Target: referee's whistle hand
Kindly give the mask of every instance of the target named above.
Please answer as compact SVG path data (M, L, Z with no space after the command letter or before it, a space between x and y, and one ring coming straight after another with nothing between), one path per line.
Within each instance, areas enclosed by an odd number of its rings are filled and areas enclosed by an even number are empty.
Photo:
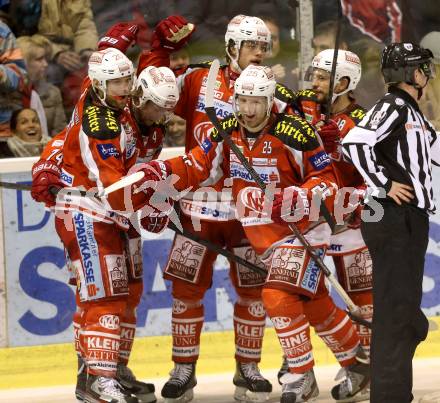
M391 188L387 194L390 197L399 205L402 205L402 201L405 202L409 203L414 197L413 192L412 194L413 188L405 184L400 183L398 182L392 181L392 183Z

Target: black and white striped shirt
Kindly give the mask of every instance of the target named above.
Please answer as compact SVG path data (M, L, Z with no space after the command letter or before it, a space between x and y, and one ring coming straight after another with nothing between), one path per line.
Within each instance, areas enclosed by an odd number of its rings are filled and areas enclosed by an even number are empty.
M432 178L432 167L431 163L440 166L440 140L433 126L424 116L420 110L417 103L407 92L393 86L389 92L370 109L364 118L356 127L352 129L342 141L344 156L352 162L361 174L370 189L372 196L378 197L380 188L385 189L385 194L390 190L392 181L403 183L411 186L414 190L414 198L410 203L432 214L436 210L433 201Z

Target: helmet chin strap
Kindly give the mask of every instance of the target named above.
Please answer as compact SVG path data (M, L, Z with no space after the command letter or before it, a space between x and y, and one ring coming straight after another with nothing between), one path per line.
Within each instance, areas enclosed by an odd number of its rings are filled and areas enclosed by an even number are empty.
M239 55L239 50L236 45L234 45L237 50L237 56L235 57L233 57L229 51L228 47L226 47L226 52L231 61L232 66L234 70L236 70L239 75L242 71L242 70L238 63Z

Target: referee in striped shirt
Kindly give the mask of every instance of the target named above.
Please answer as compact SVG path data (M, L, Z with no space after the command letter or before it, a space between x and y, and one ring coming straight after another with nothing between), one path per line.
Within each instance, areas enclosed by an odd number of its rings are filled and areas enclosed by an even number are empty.
M440 165L440 147L436 132L417 106L429 79L434 75L431 51L410 43L393 43L384 49L381 62L382 72L389 89L358 125L342 141L344 154L356 167L369 187L369 193L375 201L374 211L381 210L381 218L368 222L363 220L361 227L362 234L371 254L373 265L373 319L371 353L371 403L403 403L412 401L412 361L417 345L427 337L428 322L421 309L422 285L425 255L428 243L429 222L428 215L434 211L432 184L432 163ZM365 210L372 210L373 204L367 204Z

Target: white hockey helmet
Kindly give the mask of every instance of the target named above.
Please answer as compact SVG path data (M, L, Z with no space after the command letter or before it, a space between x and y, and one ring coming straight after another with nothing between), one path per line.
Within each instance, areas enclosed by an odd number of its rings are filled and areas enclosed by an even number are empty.
M88 63L88 76L92 82L92 86L96 91L95 91L100 100L106 105L105 101L107 93L107 81L124 77L133 77L134 71L133 64L120 50L113 48L109 48L102 50L93 52L90 57Z
M343 91L335 95L337 96L341 95L356 88L361 78L361 62L358 56L351 51L339 49L336 66L335 79L334 83L335 85L344 77L349 77L349 82L348 87ZM318 68L331 73L334 53L334 49L327 49L322 51L315 56L312 62L312 68Z
M238 65L239 52L243 41L254 41L263 42L268 44L268 48L270 51L271 39L271 35L270 31L262 19L257 17L242 15L237 15L229 22L225 36L225 41L226 53L239 71L241 71L241 69ZM229 47L230 41L233 41L235 49L236 57L232 57L229 51Z
M173 109L176 105L179 99L179 93L175 75L169 67L159 67L149 66L143 70L136 79L132 98L134 106L138 108L142 107L150 100L157 106L167 109Z
M239 122L246 127L241 118L237 100L239 95L261 97L265 97L267 102L266 105L266 117L269 117L273 106L276 84L275 77L273 72L270 67L250 65L245 68L235 82L234 86L233 109L234 114ZM260 131L265 125L268 119L265 119L260 125L251 131Z

